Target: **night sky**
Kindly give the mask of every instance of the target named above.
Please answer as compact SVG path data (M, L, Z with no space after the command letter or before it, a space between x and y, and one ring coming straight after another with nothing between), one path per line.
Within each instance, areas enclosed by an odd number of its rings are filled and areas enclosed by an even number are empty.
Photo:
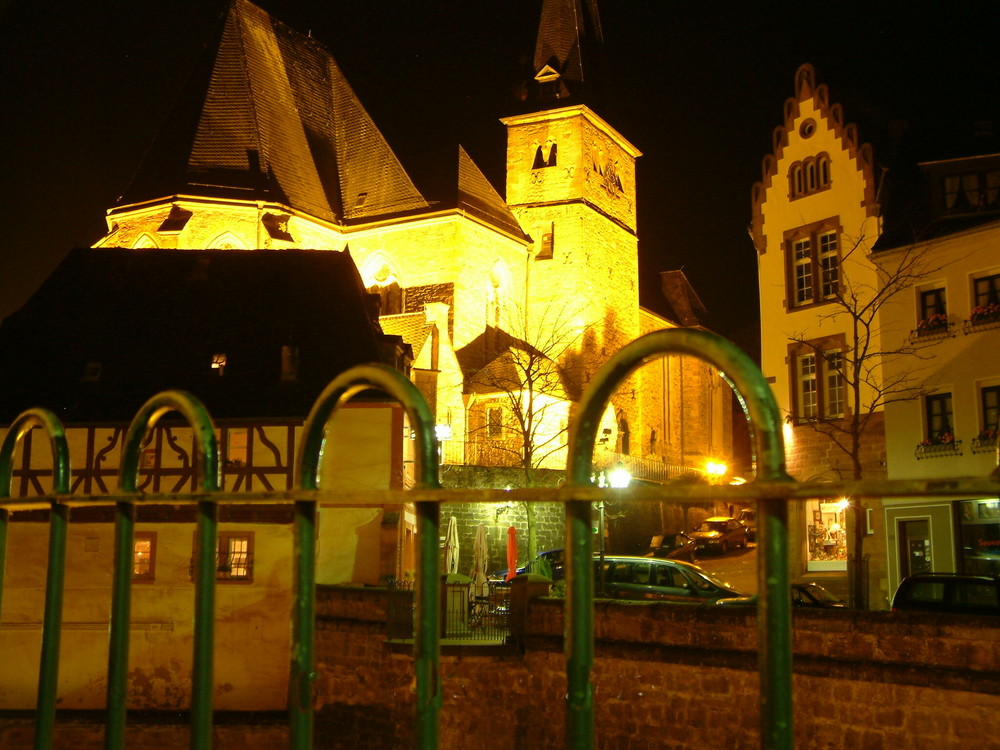
M682 267L710 311L710 325L752 351L756 348L756 257L748 235L750 195L799 65L810 61L864 141L873 142L878 166L893 164L897 150L890 136L905 119L908 134L933 134L915 153L922 159L938 158L958 142L953 136L982 118L1000 125L1000 55L995 23L981 16L982 3L821 3L677 2L673 0L605 0L600 7L614 97L598 112L644 153L639 162L639 233L644 305L658 307L658 271ZM37 2L0 5L0 118L2 153L0 172L0 318L18 308L72 247L92 244L104 231L104 213L125 188L190 71L217 16L218 3L207 0L134 1L128 2ZM260 0L260 5L293 28L310 33L329 48L361 100L403 160L435 144L461 142L502 193L506 135L498 118L514 111L509 94L532 50L541 0Z

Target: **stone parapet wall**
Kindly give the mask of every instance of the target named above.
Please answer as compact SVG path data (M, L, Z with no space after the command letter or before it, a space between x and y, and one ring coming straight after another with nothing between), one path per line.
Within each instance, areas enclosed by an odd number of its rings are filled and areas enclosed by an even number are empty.
M996 718L1000 705L1000 630L991 619L843 610L794 612L794 664L795 746L800 749L831 750L848 747L901 750L986 748L996 737ZM751 609L599 602L594 613L596 641L593 673L597 747L640 749L760 748L755 610ZM546 750L564 747L565 658L563 654L563 600L541 598L530 603L527 635L517 647L444 646L441 661L440 749L447 750L487 747L491 750ZM415 685L409 646L385 642L386 590L321 588L317 608L316 742L324 748L398 748L414 746ZM243 750L274 746L285 739L273 720L248 715L241 735L238 720L228 716L216 731L217 747L232 747L231 739L244 736ZM185 748L185 728L164 729L164 721L139 717L130 723L130 748ZM100 733L94 722L74 718L60 723L59 736L67 747L90 748ZM30 723L26 717L0 717L0 746L14 750L30 747Z

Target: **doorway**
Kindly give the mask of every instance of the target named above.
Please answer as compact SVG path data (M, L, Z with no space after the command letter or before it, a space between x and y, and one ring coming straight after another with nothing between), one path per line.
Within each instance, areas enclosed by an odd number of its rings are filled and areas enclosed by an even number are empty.
M897 521L897 537L899 544L900 578L934 570L929 519L923 519L901 519Z

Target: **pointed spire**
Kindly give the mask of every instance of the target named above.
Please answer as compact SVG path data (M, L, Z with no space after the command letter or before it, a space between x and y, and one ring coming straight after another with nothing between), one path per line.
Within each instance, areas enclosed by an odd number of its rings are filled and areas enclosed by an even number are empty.
M599 87L603 49L603 38L596 0L543 0L542 10L533 63L533 79L526 88L530 93L527 98L533 104L540 104L546 107L574 103L591 103L595 96L600 94Z

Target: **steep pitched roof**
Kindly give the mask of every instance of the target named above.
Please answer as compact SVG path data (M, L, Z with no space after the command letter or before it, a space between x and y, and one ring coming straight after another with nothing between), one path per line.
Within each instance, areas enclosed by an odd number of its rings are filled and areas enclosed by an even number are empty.
M414 361L418 360L423 347L430 337L433 326L427 322L425 313L421 311L416 313L408 313L395 315L381 316L379 320L382 329L385 334L398 336L402 337L403 341L411 346Z
M320 43L272 19L266 12L246 0L231 0L205 56L133 181L118 204L128 204L175 194L191 194L277 201L328 221L348 221L426 208L425 201L356 96L333 57Z
M690 283L683 271L679 270L661 272L661 286L662 292L670 307L670 314L667 316L682 326L701 326L707 315L707 311L699 296Z
M214 418L259 418L304 417L328 381L351 366L383 359L382 334L367 309L367 297L352 258L346 252L295 250L267 251L136 250L114 249L75 249L24 306L0 325L0 368L5 386L0 390L0 422L7 422L29 406L50 408L66 422L129 421L146 399L165 389L185 389L202 399ZM283 347L296 347L298 374L294 380L282 381ZM212 368L214 356L226 355L224 371Z

